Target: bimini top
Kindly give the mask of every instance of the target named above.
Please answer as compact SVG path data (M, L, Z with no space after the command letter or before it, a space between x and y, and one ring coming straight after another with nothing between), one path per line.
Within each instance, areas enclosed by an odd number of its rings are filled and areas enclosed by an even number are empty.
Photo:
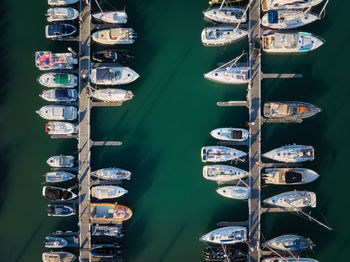
M51 66L52 60L52 52L48 51L42 51L40 52L36 52L36 56L35 54L36 60L36 66L39 67Z
M268 22L271 24L277 24L278 22L278 11L276 10L269 10L268 13Z
M62 85L68 85L69 83L69 76L68 74L64 74L58 73L60 74L55 74L54 79L55 84Z
M96 71L96 77L97 81L102 81L106 80L113 81L115 79L120 79L121 75L120 71L118 70L110 70L110 68L97 68Z

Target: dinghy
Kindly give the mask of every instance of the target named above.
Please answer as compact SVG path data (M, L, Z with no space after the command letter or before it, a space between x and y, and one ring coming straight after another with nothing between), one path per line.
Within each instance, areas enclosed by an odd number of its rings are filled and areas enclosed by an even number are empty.
M110 88L106 89L97 89L92 92L91 95L94 99L106 102L124 102L132 99L133 97L133 93L130 91L125 90L121 89L115 89Z
M76 177L72 174L68 172L60 171L53 171L51 172L47 172L45 175L47 184L48 183L54 183L65 182L70 180Z
M287 235L283 235L272 239L266 242L264 245L273 249L290 252L301 252L305 251L312 250L313 246L313 241L312 243L311 239L296 235L289 234Z
M35 61L36 65L39 69L40 70L56 70L69 69L73 69L74 67L78 62L77 58L71 53L53 53L49 51L39 51L35 53Z
M63 204L52 203L48 204L48 210L47 208L48 216L66 217L67 216L75 215L75 210L73 204Z
M202 162L223 162L238 159L247 155L248 154L244 152L233 148L222 146L207 146L202 148L201 152Z
M136 36L136 35L133 29L129 28L113 28L111 29L106 29L95 32L92 35L92 40L97 43L105 45L129 44L130 44L134 43Z
M67 122L51 121L46 124L45 132L51 135L71 135L77 132L77 126L78 125Z
M78 94L76 90L74 89L49 89L51 90L46 90L42 92L39 96L45 100L51 102L73 102L77 100L78 96Z
M229 198L241 200L245 200L249 198L250 190L248 187L236 186L224 186L226 187L221 187L216 190L217 193L227 198Z
M116 24L124 24L126 23L128 18L126 12L124 11L106 11L108 12L103 12L97 13L92 15L94 19L105 23Z
M248 130L239 128L217 128L210 132L211 136L219 140L234 141L244 141L248 139L249 135L249 134Z
M301 0L303 1L297 0L262 0L262 10L266 12L266 11L270 10L287 9L306 9L317 5L321 3L323 0Z
M215 181L218 182L226 182L243 179L249 176L248 172L243 170L236 167L225 165L212 165L208 166L204 166L203 169L203 177L209 180Z
M42 85L47 87L54 88L58 87L61 88L72 88L76 86L78 82L77 77L73 74L60 73L56 73L50 72L52 73L47 73L43 74L38 78L38 82Z
M100 68L95 68L91 70L90 79L91 83L99 85L115 85L128 84L134 81L139 78L139 75L134 71L128 67L98 67Z
M298 145L288 145L270 151L262 155L263 157L271 159L276 161L288 163L296 163L301 162L310 161L314 160L314 149L312 146Z
M206 242L217 244L226 244L224 245L243 243L246 241L247 237L247 230L245 227L235 226L231 226L227 227L223 227L212 231L204 235L200 238L201 241Z
M71 191L71 189L67 189L63 188L48 186L44 186L42 190L42 195L51 201L65 201L74 199L78 196L76 194Z
M220 26L218 27L208 27L203 30L201 34L201 39L203 44L207 46L218 46L230 44L234 42L239 40L248 35L248 31L240 29L236 29L232 27L226 27Z
M52 6L62 6L71 5L76 3L80 0L48 0L48 4Z
M321 109L311 104L303 102L295 101L287 101L285 102L268 102L264 104L264 110L263 108L264 117L269 118L280 118L293 119L297 118L300 119L307 118L313 116L318 113L321 112Z
M54 39L67 37L72 35L77 31L76 27L70 24L50 24L52 25L47 25L45 28L45 32L46 38L50 39Z
M316 206L316 194L312 192L304 191L292 191L288 192L282 193L264 200L263 202L270 205L285 208L298 208L311 207L315 208Z
M45 262L72 262L76 260L76 256L71 253L62 251L55 252L51 251L52 252L46 252L42 254L42 261Z
M77 117L77 108L72 106L48 105L50 106L45 106L36 111L42 118L49 120L75 120Z
M46 14L48 23L49 22L64 21L68 20L72 20L76 19L79 15L79 13L76 9L68 7L57 7L55 8L51 8L47 10L47 14Z
M128 191L118 186L106 185L98 185L100 186L95 186L91 188L91 196L100 200L103 199L108 199L117 198L127 193Z
M133 214L131 209L125 206L117 204L103 203L91 203L90 206L90 217L91 223L98 223L99 221L112 222L120 222L125 221L131 218Z
M207 10L203 12L205 18L209 19L216 22L221 23L229 24L236 23L243 23L247 22L247 17L246 13L243 8L229 7L221 7L217 8L214 8Z
M91 176L97 177L97 178L105 180L130 180L131 178L131 172L129 171L118 168L103 168L105 169L100 169L96 171L91 172Z
M295 185L306 184L312 182L318 178L320 176L314 171L309 169L303 168L269 168L264 170L266 173L262 175L264 180L266 181L264 182L268 184L283 185Z
M266 27L273 29L281 30L282 29L292 29L300 27L311 23L319 19L319 18L316 14L308 13L303 11L291 10L269 10L268 13L263 16L262 21L262 25Z

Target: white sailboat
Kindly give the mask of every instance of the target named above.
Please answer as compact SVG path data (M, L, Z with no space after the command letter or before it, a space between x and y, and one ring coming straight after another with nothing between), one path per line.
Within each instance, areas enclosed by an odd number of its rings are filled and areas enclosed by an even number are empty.
M203 166L203 177L209 180L215 181L218 182L226 182L243 179L249 176L249 172L243 170L236 167L225 165L211 165L207 166Z
M243 38L247 36L248 32L245 30L240 29L231 27L218 26L216 27L208 27L203 30L201 34L201 40L204 45L209 46L218 46L230 44Z
M237 186L224 186L226 187L221 187L216 190L217 193L227 198L242 200L245 200L249 198L250 191L249 187Z
M311 207L315 208L316 206L316 195L314 192L304 191L290 191L288 192L282 193L264 200L263 202L270 205L285 208L298 208Z
M303 1L297 0L262 0L261 5L262 3L262 10L265 11L271 10L286 9L304 9L312 7L317 5L321 3L323 0L301 0Z
M278 148L270 151L262 155L263 157L271 159L276 161L288 163L294 163L301 162L310 161L314 160L314 148L311 146L301 145L297 145L293 144L295 145L289 145Z
M244 152L233 148L222 146L207 146L202 148L201 152L202 162L223 162L238 159L247 155L248 154Z
M123 179L130 180L131 178L131 172L120 168L105 168L95 171L91 172L91 176L93 176L100 179L107 180L125 180Z
M293 10L270 10L262 17L262 25L269 28L278 30L285 29L292 29L300 27L311 23L319 19L318 15L303 11Z
M93 14L93 18L97 20L105 23L116 24L123 24L127 23L127 18L128 20L127 13L124 11L107 11L105 12L101 12Z
M127 193L128 191L123 188L118 186L108 185L98 185L100 186L95 186L91 188L91 196L96 198L99 199L108 199L117 198Z
M233 244L242 243L246 241L247 237L247 230L245 227L235 226L231 226L227 227L223 227L212 231L204 235L199 239L202 241L217 244Z
M228 24L239 23L243 23L247 22L247 16L243 9L242 8L230 7L224 7L220 6L219 8L214 8L207 10L203 12L205 18L209 19L215 22L223 23Z

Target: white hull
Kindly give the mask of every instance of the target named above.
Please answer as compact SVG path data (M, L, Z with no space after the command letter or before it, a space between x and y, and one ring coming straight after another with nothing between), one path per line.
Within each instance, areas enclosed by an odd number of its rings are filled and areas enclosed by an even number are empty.
M43 93L39 95L42 98L47 101L52 102L73 102L77 100L78 96L77 91L74 89L52 89L44 91L43 92Z
M130 180L131 178L131 172L129 171L118 168L105 168L92 172L91 171L91 176L94 176L100 179L107 180L123 180L125 179Z
M279 10L278 13L278 19L276 18L275 22L271 22L268 17L269 13L265 14L262 19L262 25L269 28L274 29L280 30L281 29L292 29L304 26L305 25L309 24L319 19L317 15L309 13L304 13L303 11L285 10ZM268 11L271 12L273 11Z
M208 27L203 30L201 34L201 39L203 44L209 46L218 46L230 44L243 38L247 36L248 34L247 30L236 29L232 27Z
M309 169L303 168L267 168L269 169L265 169L266 174L262 174L265 181L265 183L269 184L282 185L297 185L310 183L317 179L320 176L314 171Z
M94 91L93 91L91 95L94 99L106 102L124 102L132 99L133 97L133 93L130 91L119 89L99 89Z
M58 171L54 171L52 172L48 172L45 174L46 180L46 182L50 183L54 183L65 182L70 180L74 178L75 176L72 174L68 172Z
M250 69L249 67L224 67L212 71L208 73L204 74L204 77L209 80L220 83L225 84L245 84L249 83L250 79L249 75Z
M54 6L64 6L74 4L78 2L80 0L48 0L48 4Z
M216 22L229 24L236 23L243 23L247 22L247 16L243 9L239 8L229 7L225 7L221 8L214 8L203 12L205 18L209 19Z
M214 129L214 130L210 132L211 136L219 140L232 141L244 141L248 139L249 133L246 129L236 128L217 128L219 129Z
M77 132L77 126L74 124L66 122L63 122L51 121L47 123L46 128L46 132L51 135L69 135L73 134Z
M304 1L294 0L262 0L262 10L265 11L271 10L290 9L304 9L315 6L321 3L324 0L308 0Z
M56 87L63 88L72 88L76 86L77 86L77 78L75 75L71 74L50 73L46 73L41 75L38 79L38 81L41 85L52 88L58 88ZM65 78L64 80L62 79Z
M106 23L117 24L124 24L126 23L128 18L126 12L124 11L107 11L109 12L97 13L92 15L95 19Z
M224 186L226 187L221 187L215 191L219 194L227 198L242 200L244 200L248 199L250 193L250 189L248 187L234 186Z
M285 257L281 258L275 257L273 258L266 258L261 261L264 262L318 262L317 260L309 258L305 258L297 257L299 258Z
M96 198L99 199L108 199L117 198L127 193L128 191L120 187L116 186L95 186L91 188L91 196Z
M69 21L74 20L79 16L79 12L76 10L72 8L66 7L58 7L56 8L51 8L47 10L47 14L46 14L48 23L49 22L64 21Z
M39 51L35 53L35 61L36 65L39 69L40 70L56 70L69 69L73 69L74 67L78 62L77 57L76 59L72 53L53 53L49 51Z
M249 176L249 173L241 169L232 166L222 165L212 165L208 166L204 166L203 169L203 177L209 180L219 182L227 182L241 179L245 178Z
M68 243L64 238L58 237L52 237L50 236L45 238L45 248L63 248L67 246L68 244Z
M74 166L74 158L73 156L65 155L56 155L58 156L53 156L48 159L47 162L48 165L55 168L66 167L66 168L68 167L70 168Z
M112 29L107 29L98 31L93 33L92 36L93 41L100 44L107 45L127 44L131 44L134 43L136 36L133 29L129 28L116 28Z
M264 154L262 156L276 161L288 163L296 163L301 162L310 161L314 160L314 150L312 146L298 145L288 145L290 146L285 146L275 149Z
M238 159L247 155L245 152L233 148L222 146L206 146L208 147L203 147L201 151L202 162L223 162Z
M50 106L45 106L40 109L41 110L35 111L43 118L49 120L75 120L77 117L77 108L70 106L48 105Z
M293 208L316 207L316 194L312 192L304 191L289 191L291 192L286 192L267 199L263 201L266 205L267 204L274 206L285 208Z
M99 68L95 68L91 70L91 73L90 77L91 83L99 85L119 85L132 83L134 81L139 78L139 75L134 71L128 67L103 67Z
M76 257L76 256L68 252L58 251L60 252L54 252L50 251L52 252L46 252L42 254L42 261L45 262L61 261L64 262L71 262L75 261Z
M247 236L247 229L244 227L234 226L230 226L232 227L225 227L217 229L206 234L201 237L200 240L206 242L218 244L234 244L241 243L245 242L245 240Z

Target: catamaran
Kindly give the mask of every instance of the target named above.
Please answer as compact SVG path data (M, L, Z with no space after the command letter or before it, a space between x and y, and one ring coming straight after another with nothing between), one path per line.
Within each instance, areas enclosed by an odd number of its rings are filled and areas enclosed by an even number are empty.
M201 149L201 152L202 162L223 162L238 159L247 155L248 154L244 152L233 148L222 146L206 146Z
M71 5L76 3L80 0L48 0L48 4L54 6L62 6Z
M207 46L218 46L230 44L243 38L247 36L248 34L247 30L238 29L231 27L227 27L220 26L216 27L208 27L203 30L201 34L201 39L203 44Z
M75 120L77 117L77 108L72 106L71 106L50 105L44 106L37 111L35 112L37 113L43 118L49 120Z
M243 170L236 167L225 165L211 165L207 166L203 166L203 177L209 180L215 181L218 182L226 182L243 179L249 176L249 172Z
M71 135L77 132L77 125L72 123L67 122L51 121L46 124L46 126L45 130L48 134L53 135Z
M317 179L320 176L314 171L309 169L303 168L269 168L265 169L266 174L263 174L263 178L267 184L284 185L297 185L310 183Z
M91 83L99 85L115 85L128 84L134 81L139 78L139 74L138 74L134 71L128 67L98 67L100 68L95 68L91 70L90 78L91 82Z
M68 20L72 20L76 19L79 15L79 13L76 9L68 7L57 7L55 8L51 8L47 10L47 14L46 14L48 23L49 22L64 21Z
M134 43L136 36L135 31L131 28L113 28L111 29L106 29L95 32L92 35L92 39L97 43L105 45L129 44L130 44Z
M222 7L222 6L218 8L214 8L204 11L203 13L205 18L209 19L216 22L228 24L237 23L243 23L247 22L247 16L244 10L245 9L233 7Z
M58 156L53 156L48 159L47 162L48 165L55 168L70 168L74 166L74 156L68 155L56 155Z
M272 29L292 29L300 27L311 23L319 19L318 15L302 11L294 10L269 10L268 13L263 16L262 21L262 25L266 27L268 27Z
M301 252L305 251L310 250L314 247L312 240L298 235L287 234L289 235L285 235L279 236L268 241L264 244L264 245L274 249L290 252Z
M263 157L282 162L289 163L294 163L314 160L314 149L312 146L300 145L288 145L273 150L266 153L262 155Z
M314 192L304 191L290 191L288 192L282 193L264 200L263 202L270 205L285 208L293 208L316 207L316 195Z
M248 130L240 128L217 128L210 132L211 136L219 140L234 141L244 141L248 139L249 135L249 134Z
M267 35L262 35L263 46L263 50L268 53L295 53L308 52L316 49L323 45L324 41L318 37L312 34L304 32L297 32L295 33L275 33Z
M108 185L99 185L91 188L91 196L96 198L100 200L103 199L111 199L120 197L127 193L128 191L123 188L118 186Z
M65 182L70 180L76 177L71 173L63 171L53 171L51 172L47 172L45 175L47 184L48 183L54 183Z
M99 21L112 24L124 24L127 22L128 16L127 18L127 13L124 11L109 11L105 12L100 12L92 15L93 18Z
M245 227L235 226L231 226L227 227L223 227L212 231L204 235L200 238L201 241L218 244L234 244L243 243L246 241L247 237L247 230Z
M57 88L55 87L64 88L72 88L76 86L77 86L78 80L77 82L77 78L78 77L73 74L57 73L49 72L51 73L46 73L41 75L38 79L38 81L41 85L52 88Z
M104 168L96 171L91 172L91 176L97 177L97 178L105 180L125 180L123 179L130 180L131 178L131 172L123 169L117 168Z
M216 190L217 193L225 197L234 199L245 200L249 198L250 191L249 187L237 186L224 186L226 187L221 187Z
M98 223L99 221L114 222L121 222L129 219L132 217L133 213L131 209L125 206L117 204L105 203L91 203L90 206L90 219L92 223Z
M321 109L311 104L303 102L295 101L288 101L284 102L268 102L264 104L263 113L264 113L264 117L269 118L281 118L292 119L297 118L301 119L310 117L322 111L321 110Z
M76 90L74 89L49 89L51 90L46 90L42 92L39 96L45 100L51 102L73 102L77 100L78 96L78 94Z
M91 93L91 97L95 98L94 99L106 102L124 102L132 99L134 95L133 94L131 91L129 91L121 89L114 89L111 88L107 89L99 89L95 90Z
M261 5L262 3L262 10L264 11L282 9L304 9L312 7L317 5L321 3L323 0L301 0L303 1L297 0L262 0Z
M40 70L54 70L69 69L73 69L74 67L78 62L77 58L71 53L53 53L49 51L39 51L35 53L35 59L36 65L39 69Z

